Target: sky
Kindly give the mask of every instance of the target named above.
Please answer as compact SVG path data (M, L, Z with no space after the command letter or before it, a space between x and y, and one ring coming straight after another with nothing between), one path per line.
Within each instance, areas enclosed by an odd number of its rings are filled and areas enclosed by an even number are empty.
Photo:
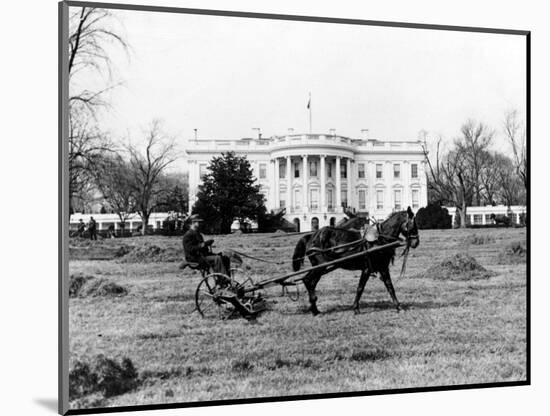
M110 108L101 117L102 127L118 137L139 134L153 118L163 120L165 129L181 143L192 138L196 129L199 138L232 138L251 137L257 134L252 128L260 128L264 137L284 134L292 127L296 133L309 132L308 96L311 92L312 133L328 133L331 128L341 135L360 138L362 129L369 129L369 137L384 140L415 140L422 129L450 141L459 134L460 126L469 118L485 122L496 131L495 147L502 151L508 147L500 133L505 111L516 108L524 115L526 87L525 38L521 36L319 23L114 10L130 48L128 55L116 47L110 48L114 70L113 79L123 83L109 94Z

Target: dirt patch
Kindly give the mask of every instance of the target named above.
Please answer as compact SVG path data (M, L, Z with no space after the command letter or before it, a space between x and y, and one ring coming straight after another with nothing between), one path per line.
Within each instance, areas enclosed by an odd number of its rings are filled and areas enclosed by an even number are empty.
M98 278L93 276L81 274L75 274L70 276L69 289L69 297L74 298L105 296L108 297L118 297L127 295L128 291L123 287L115 283L103 278Z
M521 241L514 241L506 246L499 254L498 259L498 264L515 264L526 263L527 253L527 248L525 242Z
M138 374L132 362L129 358L124 357L120 363L101 354L90 360L75 360L69 372L69 393L70 401L84 397L82 396L94 395L93 400L101 402L101 396L106 398L122 394L135 388L138 384Z
M182 255L181 251L171 247L162 248L154 244L143 244L145 245L126 248L125 252L121 252L118 261L122 263L142 263L165 262L176 262L181 261Z
M495 275L495 273L485 268L478 263L476 259L469 255L465 254L455 254L455 255L447 258L440 263L429 268L426 272L413 276L417 278L430 278L436 280L478 280L487 279Z
M254 365L247 359L241 359L243 360L239 360L233 361L231 367L234 372L241 373L246 373L251 371L254 369Z

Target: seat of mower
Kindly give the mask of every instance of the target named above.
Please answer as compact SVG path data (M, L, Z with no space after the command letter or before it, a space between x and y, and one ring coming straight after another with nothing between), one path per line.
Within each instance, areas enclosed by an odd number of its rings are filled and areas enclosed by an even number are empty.
M192 262L185 260L184 260L180 263L179 268L182 269L182 270L188 267L193 270L200 270L200 264L197 262Z

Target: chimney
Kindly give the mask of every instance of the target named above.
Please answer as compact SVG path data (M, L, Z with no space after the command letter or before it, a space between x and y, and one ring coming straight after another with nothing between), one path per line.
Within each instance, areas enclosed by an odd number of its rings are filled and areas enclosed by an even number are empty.
M369 140L369 129L361 129L361 138L364 140Z

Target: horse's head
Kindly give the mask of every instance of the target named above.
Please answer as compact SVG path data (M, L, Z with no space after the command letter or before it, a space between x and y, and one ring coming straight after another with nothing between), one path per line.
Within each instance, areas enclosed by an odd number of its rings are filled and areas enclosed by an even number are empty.
M417 224L416 225L415 215L409 205L405 214L400 228L400 234L407 240L407 245L415 249L419 244L419 236Z

